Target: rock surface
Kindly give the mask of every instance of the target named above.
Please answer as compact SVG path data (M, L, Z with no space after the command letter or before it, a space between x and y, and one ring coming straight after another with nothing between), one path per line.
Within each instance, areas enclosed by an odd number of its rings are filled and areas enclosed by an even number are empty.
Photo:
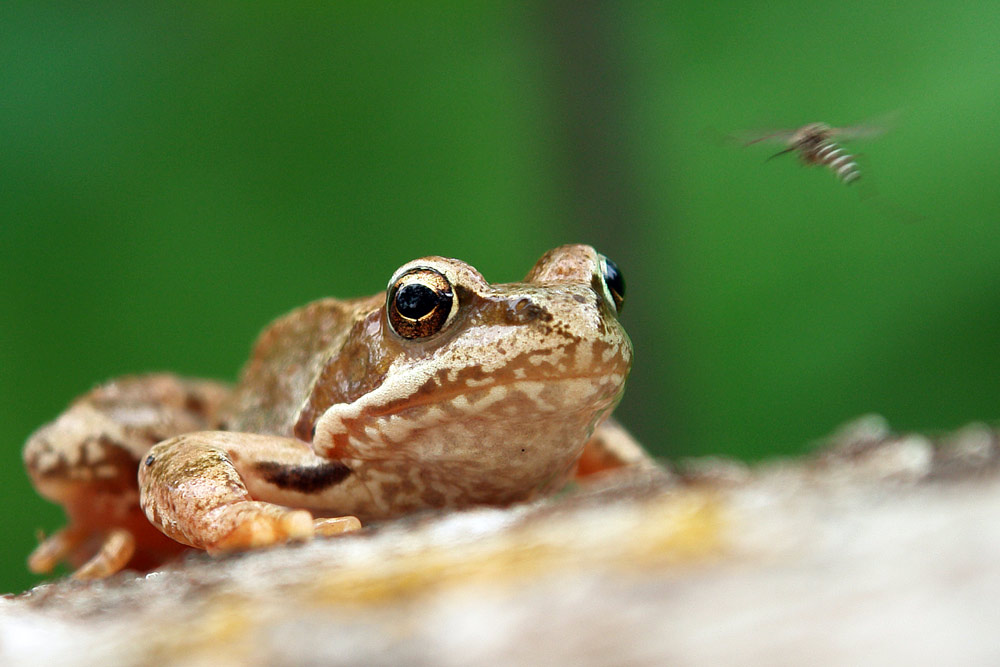
M995 430L975 425L942 439L893 435L881 419L870 416L844 428L813 457L752 467L712 458L684 462L678 474L642 472L609 476L534 505L412 517L348 536L217 560L198 555L146 576L125 573L104 582L57 581L0 601L0 664L161 665L518 664L1000 664L1000 448Z

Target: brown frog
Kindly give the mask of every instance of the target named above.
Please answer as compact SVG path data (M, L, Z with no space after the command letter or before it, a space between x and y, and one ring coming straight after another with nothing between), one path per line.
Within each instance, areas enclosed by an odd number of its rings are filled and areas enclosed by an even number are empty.
M555 491L572 478L623 465L649 465L650 458L620 427L606 420L621 397L632 360L632 346L617 318L624 300L624 280L615 264L589 246L565 245L546 253L521 283L490 285L473 267L454 259L427 257L404 264L394 273L384 294L346 301L325 298L284 315L263 331L236 387L162 374L128 377L110 382L77 399L61 417L34 433L23 448L26 467L38 492L65 507L69 525L42 542L28 559L32 571L46 572L65 559L76 567L76 578L104 577L126 567L149 569L188 547L223 553L350 531L365 523L424 509L511 504Z

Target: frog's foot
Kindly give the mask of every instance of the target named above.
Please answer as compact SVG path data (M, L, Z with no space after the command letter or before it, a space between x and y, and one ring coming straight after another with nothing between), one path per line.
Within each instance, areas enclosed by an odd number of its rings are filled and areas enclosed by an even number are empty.
M131 532L122 528L115 528L105 536L97 553L93 556L73 573L73 578L80 580L97 579L110 576L125 567L135 553L136 545L135 539Z
M310 540L314 535L333 535L360 528L360 522L353 516L315 519L309 511L292 508L296 506L329 507L323 492L336 487L351 475L346 466L318 458L305 443L294 439L232 432L199 432L176 437L154 446L141 464L139 473L140 503L150 522L168 536L179 542L217 554L265 547L281 543Z
M30 571L37 574L49 573L57 565L81 548L88 535L85 530L71 526L67 526L40 542L28 557L28 566Z
M28 566L31 571L38 574L50 572L59 562L66 561L84 563L71 575L77 579L91 579L107 577L121 570L130 560L135 552L136 545L134 537L131 532L123 528L115 528L102 535L96 553L93 552L94 535L83 527L69 526L57 532L39 544L28 558ZM93 553L88 559L87 553Z
M353 516L314 519L308 511L291 509L265 502L245 501L217 508L205 520L218 523L222 531L224 525L232 528L218 541L204 546L212 555L266 547L287 542L308 541L314 536L333 536L359 529L362 523Z
M44 574L49 572L70 553L71 553L82 540L69 526L42 540L43 535L39 534L40 542L28 557L27 564L30 571L37 574Z
M222 536L211 542L205 542L203 546L210 553L217 554L261 548L288 542L310 540L314 533L313 518L310 512L303 510L295 510L265 502L243 501L215 508L198 521L203 526L192 526Z

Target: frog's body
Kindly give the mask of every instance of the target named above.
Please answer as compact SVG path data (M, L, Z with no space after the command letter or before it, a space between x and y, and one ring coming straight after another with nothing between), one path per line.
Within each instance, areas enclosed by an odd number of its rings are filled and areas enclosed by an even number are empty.
M554 491L575 474L649 461L642 449L613 425L602 425L620 398L632 358L631 344L616 318L625 288L615 266L588 246L562 246L544 255L522 283L490 285L468 264L435 256L410 262L394 273L387 294L347 301L324 299L294 311L265 328L235 390L212 382L157 375L126 378L103 385L78 400L59 419L36 432L25 445L25 464L39 493L65 506L70 524L40 545L28 561L34 571L47 571L64 558L79 567L78 577L106 576L126 565L149 569L188 545L217 553L348 531L366 522L422 509L509 504Z

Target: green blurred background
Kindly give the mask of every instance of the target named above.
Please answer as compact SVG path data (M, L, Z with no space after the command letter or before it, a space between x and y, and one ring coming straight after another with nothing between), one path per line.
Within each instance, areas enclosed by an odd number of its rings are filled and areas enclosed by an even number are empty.
M938 430L1000 416L1000 208L997 128L1000 124L1000 4L976 1L904 3L896 10L871 2L681 2L425 3L53 3L4 2L0 15L0 430L5 450L0 591L19 591L36 581L23 566L37 530L61 526L62 511L36 496L21 468L20 447L27 435L96 382L120 374L154 370L233 379L258 329L281 312L323 295L354 296L379 291L399 263L428 253L467 259L493 281L518 280L547 248L566 242L590 242L620 263L629 282L625 319L638 359L619 416L656 454L671 457L713 453L752 458L799 453L843 421L874 410L900 429ZM903 113L890 133L859 148L865 188L841 186L829 171L801 168L792 156L766 163L771 147L740 148L722 140L728 133L820 121L846 125L898 109Z

